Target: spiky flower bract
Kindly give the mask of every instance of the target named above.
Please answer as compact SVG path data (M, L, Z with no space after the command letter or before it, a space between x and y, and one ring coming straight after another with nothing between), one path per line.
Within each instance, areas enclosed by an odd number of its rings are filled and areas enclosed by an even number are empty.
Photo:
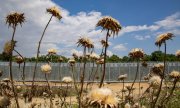
M102 58L98 58L100 59L96 60L96 64L104 64L104 59Z
M45 73L50 73L52 69L50 65L48 64L43 65L41 67L41 71Z
M56 60L61 63L63 60L63 59L64 58L60 57Z
M54 6L55 7L48 8L47 11L48 13L53 14L51 15L59 19L60 20L62 18L60 10L56 7Z
M70 83L74 81L73 80L71 77L67 76L68 77L63 77L62 82L66 83Z
M91 59L96 60L100 58L100 56L99 55L95 53L91 53L90 56Z
M48 49L48 54L56 54L57 52L57 50L52 48L53 49Z
M16 56L15 61L17 61L15 62L19 64L23 63L24 59L20 56Z
M162 79L158 76L152 76L149 80L149 82L150 86L154 89L156 89L160 86L161 80Z
M118 33L121 29L122 28L118 21L115 19L109 16L106 16L104 17L98 21L98 24L97 22L96 26L100 26L104 29L102 30L106 29L104 30L109 30L112 35L113 33L113 37L115 34L118 35Z
M92 89L94 90L90 91L87 97L88 97L88 101L90 106L92 105L96 105L107 108L116 108L117 106L118 100L113 94L111 90L107 88L98 88L96 89Z
M160 63L156 64L152 67L151 71L155 74L158 75L160 75L161 76L163 72L164 66L164 64Z
M132 49L129 53L129 55L131 58L135 58L139 59L144 57L144 51L140 48L136 48Z
M25 20L24 13L12 12L14 13L10 13L10 14L6 16L6 25L7 23L9 27L10 26L14 27L18 25L18 24L22 25L22 24Z
M176 56L176 57L180 58L180 50L177 50L175 54Z
M89 48L88 49L92 48L93 49L94 48L94 44L93 43L89 38L85 37L80 37L78 40L77 44L79 45L77 46L81 46Z
M169 74L170 78L176 79L180 79L180 72L176 71L173 71Z
M127 78L127 74L122 74L124 75L120 75L118 78L118 80L125 80Z
M75 62L76 62L74 58L70 58L68 61L68 63L72 66L74 66Z
M173 39L171 38L175 36L171 33L165 33L160 35L156 38L156 40L155 45L159 46L160 48L162 44L165 43L166 40Z
M131 108L131 105L128 103L126 103L124 107L125 108Z

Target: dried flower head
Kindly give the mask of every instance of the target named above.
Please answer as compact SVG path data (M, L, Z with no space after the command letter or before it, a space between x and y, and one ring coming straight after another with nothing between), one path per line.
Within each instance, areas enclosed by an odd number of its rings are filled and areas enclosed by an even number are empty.
M97 26L101 26L103 29L104 31L104 29L111 32L111 35L112 33L114 37L115 34L118 35L118 33L121 29L122 28L118 21L115 19L109 16L106 16L104 17L98 21L99 22L95 25Z
M133 108L140 108L140 104L139 103L135 103L133 106Z
M18 25L18 24L22 25L22 24L25 20L24 13L12 12L14 13L10 13L10 14L6 16L6 25L7 23L9 27L10 26L14 27Z
M50 7L52 8L48 8L47 11L48 13L53 14L51 15L59 19L60 20L62 18L60 10L56 7Z
M16 62L16 63L20 64L24 62L24 59L20 56L16 56L15 60Z
M48 49L48 54L56 54L57 52L57 50L55 49Z
M106 43L106 41L102 39L101 41L100 41L103 47L108 47L109 45L107 41Z
M63 60L62 56L61 58L60 56L58 59L58 62L62 62Z
M132 58L139 58L139 59L144 57L144 51L142 49L138 48L136 48L132 49L129 53L129 56Z
M99 58L96 62L96 64L104 64L104 59L103 58Z
M68 76L69 77L63 77L62 82L66 83L70 83L74 81L73 80L72 78Z
M155 45L159 46L160 48L162 44L165 43L166 40L173 39L171 38L175 36L171 33L165 33L160 35L156 38L156 40Z
M143 76L144 80L149 80L149 76L144 76L144 78Z
M76 62L74 58L70 58L68 62L71 66L74 66L75 62Z
M180 72L176 71L173 71L169 74L170 78L176 79L180 79Z
M52 69L50 65L48 64L43 65L41 67L41 71L45 73L50 73Z
M81 37L78 39L78 43L77 41L78 46L81 46L86 47L90 49L90 48L94 48L93 42L88 38L86 37Z
M10 55L10 54L14 48L16 43L16 41L12 41L11 43L11 41L7 41L4 46L4 53L5 53L9 55Z
M9 78L5 78L1 80L4 82L8 82L7 83L11 81Z
M96 89L92 89L94 90L90 91L87 97L88 97L88 101L90 105L100 105L102 107L112 108L116 108L117 106L118 100L113 94L111 90L107 88L98 88Z
M120 75L118 78L118 80L125 80L127 78L127 74L123 74L125 75Z
M78 58L78 54L75 52L71 55L76 59Z
M151 72L151 74L153 74L157 75L162 76L164 68L164 64L160 63L159 63L157 64L156 64L152 67Z
M161 82L161 78L158 76L153 76L149 79L149 83L152 88L155 89L159 87Z
M177 50L175 56L176 54L176 57L180 58L180 50Z
M128 103L126 103L124 107L125 108L131 108L131 105Z
M91 53L90 56L91 59L96 60L100 58L100 56L99 55L95 53Z
M144 67L147 67L148 65L146 61L144 61L140 64Z
M9 103L11 103L9 98L5 96L6 97L1 97L0 100L0 106L1 108L5 108L11 104Z

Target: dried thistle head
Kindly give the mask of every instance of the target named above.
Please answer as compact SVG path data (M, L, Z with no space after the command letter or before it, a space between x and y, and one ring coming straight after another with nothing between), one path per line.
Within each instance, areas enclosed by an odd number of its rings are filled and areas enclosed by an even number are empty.
M62 59L64 58L60 57L58 58L58 62L62 63L61 62L64 60Z
M15 46L16 42L17 41L7 41L4 46L4 51L3 52L9 55L10 55L10 54L13 50Z
M94 89L88 93L87 99L88 99L89 106L95 105L103 107L107 106L105 107L109 108L116 108L117 106L118 100L113 94L111 90L107 88L96 88L98 89Z
M173 39L171 38L175 36L171 33L165 33L160 35L156 38L156 40L155 45L159 47L161 47L162 44L166 42L166 40Z
M176 56L176 57L180 58L180 50L177 50L175 54Z
M156 74L154 75L162 76L164 68L164 64L160 63L159 63L157 64L156 64L152 67L151 72L151 74Z
M81 46L89 48L88 49L92 48L93 49L94 48L94 44L93 43L89 38L85 37L80 37L78 40L77 44L79 45L77 46Z
M156 89L160 86L161 80L162 79L158 76L152 76L149 80L149 82L150 86L154 89Z
M62 18L60 10L56 7L54 6L55 7L48 8L46 11L51 14L53 14L51 15L59 19L60 20Z
M100 59L96 60L96 64L104 64L104 59L102 58L98 58Z
M132 49L129 53L129 56L132 58L138 58L139 59L144 57L144 51L142 49L138 48L136 48Z
M68 77L63 77L62 82L66 83L70 83L74 81L73 80L71 77L67 76Z
M146 61L144 61L140 64L144 67L147 67L148 65Z
M95 53L91 53L90 56L91 59L93 60L97 60L101 57L99 55Z
M8 97L4 96L5 97L1 97L0 100L0 106L1 108L5 108L11 104L10 99Z
M122 74L124 75L120 75L118 78L118 80L125 80L127 78L127 74Z
M70 65L70 66L74 66L76 61L75 60L74 58L70 58L68 62Z
M22 24L25 20L24 13L12 12L14 13L10 13L10 14L6 16L6 25L7 23L9 27L10 26L14 27L18 25L19 23L22 27Z
M24 62L24 59L20 56L16 56L15 59L16 63L20 64Z
M108 31L110 31L111 35L112 33L114 37L115 34L118 35L118 33L121 29L122 28L119 22L115 19L109 16L106 16L104 17L98 21L99 22L95 25L97 26L101 26L103 29L104 31L104 29Z
M109 46L108 42L107 42L103 39L100 41L103 47L108 47Z
M176 71L172 71L169 75L170 78L175 79L180 79L180 72Z
M49 64L46 64L41 66L41 71L45 73L51 73L52 68L51 67Z
M56 54L57 52L57 50L52 48L53 49L48 49L48 54Z

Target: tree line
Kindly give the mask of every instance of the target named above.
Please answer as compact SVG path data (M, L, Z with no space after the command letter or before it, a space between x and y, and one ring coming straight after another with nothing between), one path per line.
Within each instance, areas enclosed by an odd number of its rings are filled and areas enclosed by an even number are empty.
M153 52L149 55L145 55L144 59L142 60L147 61L163 61L164 53L161 51L155 51ZM107 62L113 63L124 62L131 62L134 60L128 56L119 57L118 55L114 54L111 56L107 56ZM48 60L46 59L51 59L51 61L56 62L58 62L58 58L60 57L64 60L61 62L65 62L64 63L68 61L70 59L64 56L58 55L54 55L50 57L45 55L41 55L39 58L40 63L41 62L45 62ZM180 59L179 59L174 55L176 54L167 54L166 59L167 57L167 61L180 61ZM0 61L9 61L10 56L4 53L0 54ZM36 58L34 57L30 57L32 58L25 58L27 62L35 62L36 60ZM14 55L13 60L15 60L15 56Z

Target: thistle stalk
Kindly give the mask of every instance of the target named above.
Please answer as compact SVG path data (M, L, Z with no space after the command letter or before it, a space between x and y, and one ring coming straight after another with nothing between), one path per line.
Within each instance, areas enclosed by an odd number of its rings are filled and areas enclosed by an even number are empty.
M30 97L30 101L32 98L34 86L34 84L36 73L37 67L39 56L41 43L44 36L45 32L47 28L50 23L50 22L52 19L53 15L52 15L49 20L46 26L45 27L39 42L37 52L35 65L33 73L33 79L31 89L31 93L29 99Z
M157 101L161 92L161 91L163 80L165 76L165 71L166 67L165 69L166 65L166 40L164 43L164 61L163 59L164 66L163 70L162 77L159 88L157 93L157 97L155 99L153 103L152 108L155 108Z
M101 88L102 87L105 76L106 70L106 62L107 50L107 46L105 46L104 60L103 69L103 73L100 83L99 88ZM106 39L107 44L108 43L109 29L107 30Z

